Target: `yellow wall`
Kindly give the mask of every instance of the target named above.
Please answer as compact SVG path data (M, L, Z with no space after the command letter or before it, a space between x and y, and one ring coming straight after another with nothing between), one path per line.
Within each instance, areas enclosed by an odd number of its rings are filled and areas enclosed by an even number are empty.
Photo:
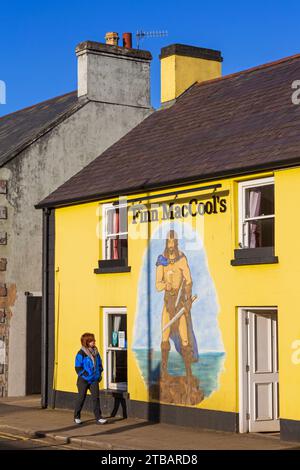
M237 246L237 182L242 179L227 179L215 181L222 184L222 190L230 190L227 199L227 212L205 215L199 229L203 238L211 276L214 282L220 307L218 318L226 354L224 370L220 375L219 389L196 407L226 411L238 412L238 362L237 307L242 306L278 306L279 344L280 418L300 420L300 399L299 394L300 372L300 354L292 347L300 337L300 291L299 287L300 271L300 258L298 246L300 229L300 168L275 172L275 253L279 258L279 264L243 266L231 266L230 261L233 257L233 251ZM74 368L74 357L80 346L79 339L84 330L95 332L102 352L102 307L127 307L129 388L130 399L147 401L148 395L134 355L130 348L137 305L137 290L142 260L148 243L144 240L129 240L129 264L132 269L130 273L114 274L93 274L101 256L101 244L96 235L99 202L56 209L55 261L56 269L55 302L56 308L56 358L55 389L76 392L76 376ZM262 176L271 176L270 173L253 175L249 179Z
M221 63L217 61L176 55L172 55L161 59L161 102L163 103L175 99L196 82L201 82L216 78L221 76Z

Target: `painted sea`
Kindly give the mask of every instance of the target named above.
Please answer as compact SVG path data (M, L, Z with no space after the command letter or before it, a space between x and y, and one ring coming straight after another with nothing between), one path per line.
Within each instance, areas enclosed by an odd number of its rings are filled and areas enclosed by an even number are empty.
M222 372L224 363L225 356L225 352L207 352L203 353L200 353L198 362L192 364L192 374L200 380L200 386L206 397L210 396L212 392L218 388L218 381L220 372ZM147 349L134 349L133 351L135 354L145 383L149 385L157 382L159 378L161 357L161 352L152 350L150 357ZM168 362L168 372L170 375L179 376L185 375L185 367L181 355L174 351L170 351ZM150 375L148 372L149 368L151 371Z

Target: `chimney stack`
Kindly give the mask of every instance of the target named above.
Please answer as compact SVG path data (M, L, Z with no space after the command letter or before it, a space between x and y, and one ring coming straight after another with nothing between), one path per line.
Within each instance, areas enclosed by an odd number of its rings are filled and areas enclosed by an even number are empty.
M84 96L91 100L105 103L150 108L150 64L152 57L150 52L131 48L128 36L126 36L126 48L115 45L88 41L79 44L76 48L76 53L78 60L78 97ZM107 33L106 38L107 41L116 41L118 37L117 33Z
M220 51L181 44L175 44L162 48L160 57L161 63L161 104L165 103L172 102L192 85L196 82L201 82L217 78L221 76L221 64L223 60Z
M118 33L116 32L107 32L105 36L106 44L117 46L118 46L119 38Z
M132 33L130 33L126 32L128 33L123 33L123 47L128 49L132 49Z

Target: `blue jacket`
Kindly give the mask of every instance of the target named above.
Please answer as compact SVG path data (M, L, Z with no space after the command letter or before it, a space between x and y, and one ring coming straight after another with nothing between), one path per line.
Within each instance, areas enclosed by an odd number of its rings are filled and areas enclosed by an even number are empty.
M95 362L95 367L91 358L81 349L77 354L75 360L75 369L79 377L81 377L85 380L90 384L97 381L101 381L101 376L103 369L102 365L102 361L99 353L97 354Z

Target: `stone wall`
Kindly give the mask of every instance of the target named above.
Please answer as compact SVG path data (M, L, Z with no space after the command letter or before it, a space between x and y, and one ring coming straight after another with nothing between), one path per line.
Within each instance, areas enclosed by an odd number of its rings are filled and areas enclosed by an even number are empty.
M11 309L14 304L16 296L16 292L15 285L7 283L7 255L9 239L8 234L8 226L9 222L8 217L7 194L7 180L1 178L0 183L0 397L6 396L8 391L8 365L9 343L9 330L11 315Z

